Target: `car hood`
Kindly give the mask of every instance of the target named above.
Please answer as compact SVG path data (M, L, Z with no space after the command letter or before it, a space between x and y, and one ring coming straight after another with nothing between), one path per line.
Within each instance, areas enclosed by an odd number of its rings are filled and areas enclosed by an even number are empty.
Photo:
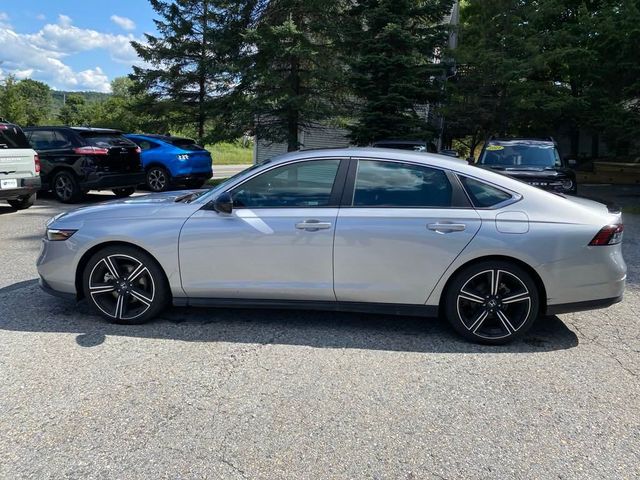
M571 169L561 168L547 169L549 168L530 166L532 167L522 166L518 167L502 166L495 165L491 166L481 165L477 165L481 168L499 173L521 179L533 178L540 179L546 179L551 180L572 177Z
M180 202L176 200L194 193L202 192L204 190L185 190L130 197L125 199L109 201L72 210L54 217L50 222L70 224L80 222L107 219L123 219L164 218L175 218L179 216L188 216L200 208L202 204Z

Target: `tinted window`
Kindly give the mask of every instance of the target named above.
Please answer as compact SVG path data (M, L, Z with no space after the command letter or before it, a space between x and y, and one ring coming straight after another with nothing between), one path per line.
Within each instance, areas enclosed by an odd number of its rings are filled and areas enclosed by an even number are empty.
M353 203L355 207L411 207L422 208L451 206L452 194L452 188L445 173L441 170L413 165L392 162L359 160Z
M193 151L201 151L206 149L196 144L194 140L179 138L171 138L168 142L173 145L184 150Z
M341 160L320 160L302 162L273 169L266 172L238 186L232 193L235 207L259 208L263 207L320 207L329 205L331 194L338 169Z
M57 139L54 131L50 130L49 131L43 130L36 130L29 133L29 141L33 149L38 150L49 150L55 148L54 145Z
M474 207L481 208L486 208L494 206L512 198L512 195L497 188L480 181L466 177L459 177L469 196Z
M15 126L11 125L0 125L0 149L29 149L31 148L22 130Z
M145 140L132 140L142 149L140 150L146 151L155 148L157 148L159 145L155 143Z
M493 166L503 166L507 167L528 166L548 167L561 166L561 161L559 153L555 146L551 143L547 144L541 143L523 143L503 141L504 142L492 142L488 144L484 150L478 163L482 165Z
M108 148L114 146L131 146L136 145L132 142L119 134L107 133L109 134L101 134L93 132L88 132L86 133L81 133L81 135L87 145L102 148Z

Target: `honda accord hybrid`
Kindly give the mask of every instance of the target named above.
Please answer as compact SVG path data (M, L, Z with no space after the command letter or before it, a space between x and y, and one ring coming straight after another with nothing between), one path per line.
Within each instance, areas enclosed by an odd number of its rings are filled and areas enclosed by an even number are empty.
M136 324L151 320L169 306L193 306L319 309L446 317L454 329L469 340L498 345L521 337L540 316L607 307L623 299L627 269L620 250L624 229L620 212L596 201L544 191L520 181L443 156L386 149L353 149L294 152L253 166L212 189L154 194L94 205L61 214L49 220L38 265L42 288L50 293L87 301L96 313L115 323Z

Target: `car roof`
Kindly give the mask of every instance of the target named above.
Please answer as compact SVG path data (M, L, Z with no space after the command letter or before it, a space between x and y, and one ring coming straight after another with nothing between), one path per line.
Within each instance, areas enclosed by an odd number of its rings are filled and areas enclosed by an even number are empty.
M75 131L81 133L89 132L90 133L113 134L122 134L120 130L104 128L84 127L55 126L37 126L35 127L27 127L23 130L29 131L36 130L70 130Z
M408 139L400 140L402 139L396 140L392 140L386 139L388 140L384 140L373 142L373 145L387 145L391 144L408 145L418 145L422 146L427 145L427 142L423 140L406 140Z
M494 138L487 141L487 144L516 144L525 145L529 144L533 145L537 144L544 145L555 145L555 141L551 139L522 138Z
M148 138L157 140L170 142L171 141L184 140L191 141L195 143L195 140L185 137L180 137L168 135L152 134L125 134L126 137L133 137Z

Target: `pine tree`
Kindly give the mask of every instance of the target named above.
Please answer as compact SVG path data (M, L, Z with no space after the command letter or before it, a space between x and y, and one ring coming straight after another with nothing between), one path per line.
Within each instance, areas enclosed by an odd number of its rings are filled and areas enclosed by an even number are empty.
M272 0L261 3L256 10L256 22L246 36L248 54L245 58L243 81L241 87L246 110L258 136L269 141L286 143L290 152L299 148L299 132L337 117L340 112L339 107L344 88L341 78L342 72L336 54L336 20L342 9L342 1L330 0Z
M225 122L222 118L226 111L227 98L239 79L235 61L243 44L241 36L244 32L254 8L255 1L201 0L150 0L152 6L161 19L155 21L159 34L155 36L147 34L145 44L134 42L133 46L142 59L150 64L149 68L135 67L131 77L139 87L160 100L173 103L173 108L178 114L174 120L183 125L195 125L198 139L203 144L207 139L206 130L210 122Z
M388 138L426 138L433 135L433 129L425 118L418 113L416 107L438 101L442 92L439 82L443 75L443 67L433 60L447 43L448 25L443 25L442 20L451 10L453 1L428 0L354 0L345 18L344 41L342 45L345 61L349 68L349 83L357 100L356 121L350 128L352 139L359 144L367 144L376 140Z

